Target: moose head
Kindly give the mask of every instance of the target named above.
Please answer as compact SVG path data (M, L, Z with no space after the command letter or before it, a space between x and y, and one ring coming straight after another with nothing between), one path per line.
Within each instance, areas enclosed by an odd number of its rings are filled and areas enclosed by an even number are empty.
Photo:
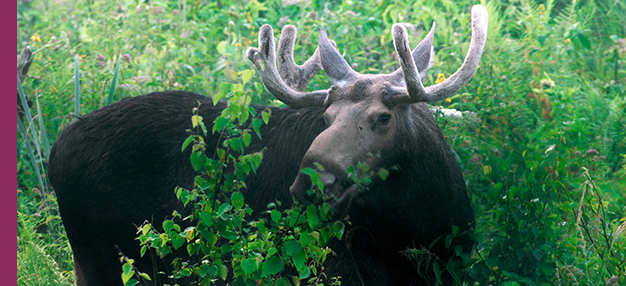
M412 112L413 105L440 101L454 94L471 79L477 68L485 45L488 25L487 12L483 6L477 5L472 8L472 36L469 50L462 66L444 82L424 87L422 81L430 64L435 23L425 38L411 52L406 29L401 23L392 26L393 41L401 66L398 70L388 74L361 74L353 70L333 45L324 28L320 30L318 50L301 67L294 62L293 49L296 37L296 27L289 25L284 27L278 44L278 69L275 52L275 46L272 27L264 24L259 33L259 48L249 48L247 55L254 64L267 90L291 108L319 107L326 108L323 117L328 128L317 136L309 148L301 163L301 168L317 168L326 193L335 196L332 205L336 208L348 205L358 193L356 185L349 181L347 171L350 166L356 166L359 161L373 168L388 168L399 160L393 156L403 154L399 141L409 133L418 131L412 129L418 119ZM308 202L315 198L306 192L311 186L311 179L307 174L299 173L289 190L299 201ZM322 68L334 84L330 89L310 92L304 91L310 79Z

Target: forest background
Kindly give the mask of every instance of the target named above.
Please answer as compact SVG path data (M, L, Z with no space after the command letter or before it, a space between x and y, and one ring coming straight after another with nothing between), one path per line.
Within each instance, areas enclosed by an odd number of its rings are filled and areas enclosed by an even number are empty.
M477 246L466 272L472 280L468 284L493 285L626 285L626 2L619 0L500 0L479 2L489 10L488 41L478 70L468 85L451 98L435 105L462 111L462 118L438 116L438 121L461 164L477 218ZM427 32L433 20L438 24L434 41L436 56L425 85L449 76L461 65L470 40L470 7L478 2L466 0L398 1L251 0L247 1L128 0L106 1L84 0L17 0L17 55L28 45L33 52L31 67L22 83L24 93L32 101L30 122L27 117L17 135L17 285L69 285L73 283L71 251L64 233L53 191L49 188L45 175L48 152L61 130L79 116L124 98L161 90L187 90L214 97L222 84L243 82L257 104L282 105L264 90L244 52L255 45L260 25L271 24L277 33L288 23L297 26L299 34L295 54L299 63L314 53L320 28L324 26L348 62L360 73L384 73L398 68L390 31L393 23L408 23L410 41L416 44ZM330 87L328 78L317 75L309 85L309 91Z

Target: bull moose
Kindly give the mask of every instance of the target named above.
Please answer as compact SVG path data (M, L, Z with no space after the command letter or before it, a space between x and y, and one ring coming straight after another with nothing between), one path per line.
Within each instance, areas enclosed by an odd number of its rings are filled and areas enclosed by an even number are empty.
M427 103L445 99L463 87L475 73L486 41L487 11L482 5L472 7L472 39L466 58L461 67L444 82L424 87L421 80L429 66L435 25L414 50L410 50L406 28L398 23L392 26L393 41L401 67L390 74L360 74L353 70L330 41L324 28L320 31L318 48L312 57L299 67L292 57L297 28L289 25L282 30L276 55L273 30L268 24L260 28L258 48L249 48L247 56L254 64L266 89L288 107L272 108L272 120L261 128L262 139L256 138L247 149L251 152L264 151L264 158L256 173L247 178L246 202L259 214L274 200L312 203L313 199L307 192L311 184L311 177L299 171L306 167L322 166L320 173L325 192L335 197L334 210L350 216L343 239L329 242L334 254L329 256L324 268L329 277L341 277L342 285L422 285L426 282L405 252L406 248L428 246L439 237L450 233L453 225L461 230L453 242L467 253L474 247L471 235L475 220L460 167L444 138ZM158 225L175 210L184 211L174 192L176 187L191 188L196 174L189 162L189 154L180 151L193 108L201 104L198 113L211 123L227 105L221 101L214 106L211 99L194 93L179 91L166 91L128 98L85 115L65 129L54 144L49 161L49 178L57 196L61 216L72 248L78 285L121 285L119 251L136 259L134 265L144 272L154 273L151 258L141 256L135 228L146 220ZM348 181L347 170L360 162L366 163L373 169L386 169L390 172L386 180L374 178L363 193ZM305 92L308 82L322 68L334 85L326 90ZM446 249L442 239L430 249L442 262L452 258L455 251ZM208 138L207 145L216 146L220 138ZM254 106L260 112L269 107Z

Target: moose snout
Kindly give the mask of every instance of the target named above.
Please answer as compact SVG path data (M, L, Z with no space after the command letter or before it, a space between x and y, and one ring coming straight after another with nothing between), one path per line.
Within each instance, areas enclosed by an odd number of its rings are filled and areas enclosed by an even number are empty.
M299 202L306 203L316 203L322 201L322 196L308 191L314 187L310 176L304 173L300 173L290 188L290 192ZM339 180L336 175L330 172L326 171L318 171L319 179L318 179L324 186L323 190L325 194L330 195L335 194L339 187Z

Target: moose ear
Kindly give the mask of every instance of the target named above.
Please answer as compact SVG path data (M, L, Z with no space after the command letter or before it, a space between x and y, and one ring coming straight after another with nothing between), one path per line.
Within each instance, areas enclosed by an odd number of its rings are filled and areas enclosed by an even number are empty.
M427 35L418 45L413 51L412 54L414 61L419 72L420 77L423 81L429 68L433 66L434 54L433 42L435 26L435 22L433 22L431 29Z

